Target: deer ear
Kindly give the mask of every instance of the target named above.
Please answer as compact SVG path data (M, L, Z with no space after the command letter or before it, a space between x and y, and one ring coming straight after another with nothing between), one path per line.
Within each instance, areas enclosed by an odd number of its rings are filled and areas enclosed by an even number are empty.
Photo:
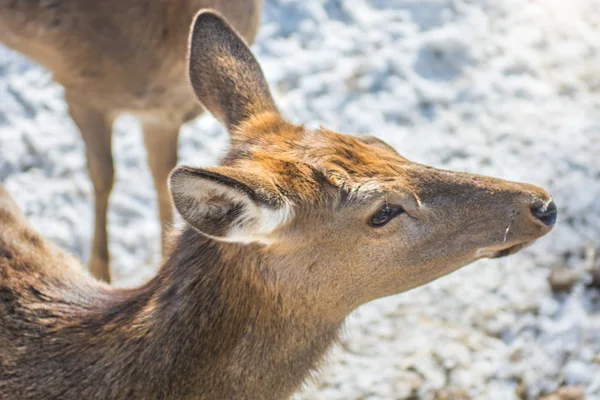
M189 79L199 101L218 119L231 131L251 116L265 112L278 112L260 67L247 45L238 33L227 23L225 19L214 11L202 10L196 16L191 29L189 44Z
M172 172L170 179L170 186L175 207L187 223L205 235L222 241L243 243L260 242L268 245L274 241L273 232L289 218L288 208L273 183L253 174L226 167L207 169L200 169L188 167L179 167Z

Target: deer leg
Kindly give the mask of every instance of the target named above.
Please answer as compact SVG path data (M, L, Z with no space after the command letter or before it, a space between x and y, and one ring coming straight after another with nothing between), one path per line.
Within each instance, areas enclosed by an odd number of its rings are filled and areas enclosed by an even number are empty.
M153 121L144 121L143 125L145 146L146 146L148 163L152 174L157 195L159 216L161 225L162 251L163 257L166 252L166 238L173 221L173 208L168 187L168 178L170 173L176 165L177 161L177 148L180 125L170 124Z
M67 101L69 105L70 115L78 127L85 144L86 149L87 165L90 177L94 187L95 197L95 229L89 264L90 271L93 276L104 281L110 282L107 224L107 211L109 198L114 182L114 168L111 148L112 136L112 118L108 117L106 113L88 106L67 96Z

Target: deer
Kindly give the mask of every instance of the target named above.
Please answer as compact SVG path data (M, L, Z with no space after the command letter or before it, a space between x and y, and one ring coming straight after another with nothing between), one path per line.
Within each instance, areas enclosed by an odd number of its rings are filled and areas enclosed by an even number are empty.
M189 28L195 14L202 8L212 8L222 13L250 44L255 38L259 27L262 0L109 0L99 1L77 0L0 0L0 43L23 54L50 71L54 79L64 87L69 113L80 133L85 146L88 172L93 185L95 210L92 246L89 255L89 269L95 277L110 282L110 254L108 245L107 216L110 195L115 181L115 171L112 152L112 125L118 116L125 113L135 116L141 121L148 162L156 192L164 255L166 238L173 221L173 210L167 184L169 174L178 161L178 139L180 127L203 112L187 80L186 48Z
M341 134L325 128L311 129L289 122L278 110L262 71L244 39L219 12L202 9L192 23L189 44L189 80L199 102L226 127L231 136L231 145L217 167L178 166L169 177L169 189L182 224L170 233L167 256L155 277L136 288L116 288L87 274L76 259L45 240L31 228L4 189L0 195L0 397L17 400L134 399L288 399L320 364L338 338L346 316L358 307L372 300L408 291L480 259L512 255L551 231L557 219L557 207L549 194L537 186L467 173L437 169L410 161L375 136Z

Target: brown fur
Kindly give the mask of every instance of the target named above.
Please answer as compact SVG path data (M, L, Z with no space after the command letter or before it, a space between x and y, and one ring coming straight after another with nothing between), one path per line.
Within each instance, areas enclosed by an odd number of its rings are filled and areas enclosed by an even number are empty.
M111 146L112 124L119 114L130 113L139 117L142 121L149 165L157 192L160 217L164 236L172 221L172 205L166 184L170 171L175 167L177 159L177 142L180 126L202 112L186 77L186 44L192 17L200 8L213 8L226 16L248 42L252 42L258 29L262 0L174 0L156 1L134 0L0 0L0 42L24 54L51 71L55 79L65 87L65 96L72 117L79 129L86 146L89 173L95 189L95 230L90 262L90 270L96 277L109 281L109 259L106 217L109 196L115 181Z
M49 399L287 399L299 387L335 340L346 315L366 301L414 288L482 257L502 256L515 252L550 231L553 221L542 222L540 210L551 210L549 195L539 187L492 178L435 169L408 161L378 139L346 136L324 129L314 131L290 124L272 107L270 97L258 99L267 85L253 56L222 18L208 11L198 15L191 40L190 77L200 100L230 127L234 142L220 167L205 169L179 167L170 177L173 200L185 221L182 231L174 235L171 253L155 278L138 289L116 289L94 280L76 268L75 262L43 241L27 226L6 193L0 194L0 397L18 400ZM374 227L368 222L387 202L405 210L383 227ZM220 38L204 45L203 57L194 57L195 42L207 37ZM196 71L207 71L215 77L198 84ZM227 68L214 66L212 52L218 52ZM231 77L245 77L244 85L226 81Z
M307 315L296 315L291 304L283 304L269 272L262 269L260 251L256 246L217 245L190 228L179 237L177 246L158 276L141 288L133 290L111 289L77 272L63 270L62 265L48 263L48 255L38 250L14 249L13 259L25 258L28 270L22 271L18 263L0 257L2 276L0 287L0 398L23 399L162 399L286 398L300 384L302 377L293 371L313 367L328 345L337 335L339 324L309 319ZM318 334L298 346L298 331L310 331ZM35 271L51 268L43 277L35 277ZM66 280L68 274L78 282ZM264 364L257 368L256 359Z

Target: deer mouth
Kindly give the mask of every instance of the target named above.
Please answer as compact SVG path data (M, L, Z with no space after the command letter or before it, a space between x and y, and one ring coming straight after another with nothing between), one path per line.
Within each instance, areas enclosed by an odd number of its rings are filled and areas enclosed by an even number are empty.
M514 245L511 246L497 251L493 254L488 257L493 259L505 257L516 253L525 248L531 245L535 240L530 240L532 241L528 241Z
M531 245L536 239L532 240L526 241L507 246L508 247L503 248L491 248L481 249L476 252L476 258L479 259L484 258L488 258L492 259L505 257L514 254L527 247Z

